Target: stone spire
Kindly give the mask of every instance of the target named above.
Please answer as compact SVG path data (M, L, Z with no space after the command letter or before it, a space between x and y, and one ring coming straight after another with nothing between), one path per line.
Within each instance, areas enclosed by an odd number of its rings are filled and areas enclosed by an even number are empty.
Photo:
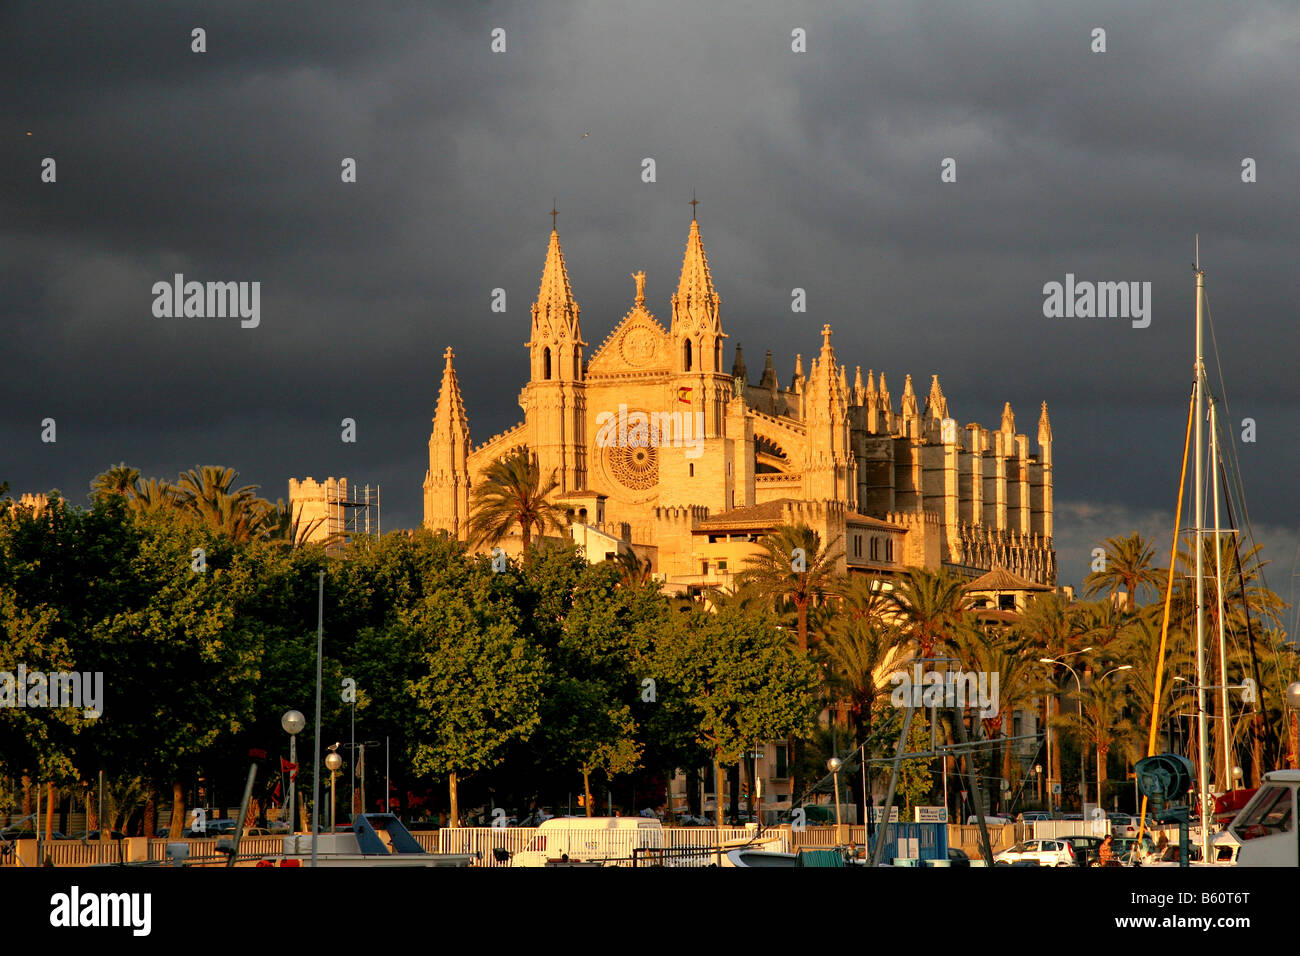
M688 331L703 330L721 333L719 314L720 299L714 288L708 263L697 221L692 218L677 291L672 298L673 319L673 332L683 329Z
M733 378L740 378L744 384L748 385L748 380L747 369L744 362L742 345L738 342L737 344L736 353L731 372Z
M535 339L539 328L547 338L576 341L580 339L579 322L580 309L573 295L564 256L557 231L552 229L537 300L533 307L533 330Z
M803 470L803 493L810 500L844 500L850 508L855 507L857 490L856 475L850 451L850 429L848 415L849 396L844 368L837 363L831 341L832 332L829 325L824 325L822 331L823 341L819 355L813 360L810 373L804 386L803 417L807 427L808 442Z
M1043 401L1038 427L1038 441L1040 445L1052 442L1052 431L1047 408L1047 403Z
M449 345L444 352L445 364L433 422L434 434L455 440L462 437L467 441L469 436L467 415L458 381L453 365L454 351Z
M456 537L464 539L469 515L469 475L468 462L470 438L464 403L453 364L453 351L449 346L444 353L445 365L429 441L429 466L424 483L424 522L427 527L446 530Z
M769 348L766 353L764 369L760 380L759 387L775 390L779 387L772 360L772 355Z
M1009 435L1015 435L1015 418L1010 404L1008 401L1004 406L1001 419L1001 431Z
M901 414L906 419L919 417L918 405L910 374L908 374L905 380L905 384L901 400Z
M926 402L926 414L928 418L940 420L948 417L948 406L939 383L937 373L932 378L932 382Z
M801 354L797 354L794 373L792 380L791 390L797 392L801 392L805 378Z

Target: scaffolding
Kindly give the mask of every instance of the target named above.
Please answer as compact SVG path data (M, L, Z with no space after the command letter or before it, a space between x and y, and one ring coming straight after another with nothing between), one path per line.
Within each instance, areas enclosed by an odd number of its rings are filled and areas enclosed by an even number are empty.
M379 536L382 532L380 502L380 488L379 484L351 485L345 479L327 482L325 504L326 508L325 537L328 550L343 550L358 536Z

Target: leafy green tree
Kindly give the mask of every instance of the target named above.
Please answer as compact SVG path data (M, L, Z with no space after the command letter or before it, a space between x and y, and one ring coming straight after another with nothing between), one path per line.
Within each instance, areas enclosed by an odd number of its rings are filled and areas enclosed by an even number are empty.
M660 664L671 686L687 696L698 715L698 742L714 756L718 779L718 821L722 824L723 767L739 763L743 753L759 742L795 734L806 735L812 728L818 678L817 668L776 631L770 615L723 610L715 614L695 613L673 623L684 630L680 640L665 644Z
M459 780L464 776L485 771L499 764L510 743L530 739L540 721L538 702L546 680L546 663L538 647L528 640L508 585L491 572L489 562L479 561L462 587L442 587L427 594L400 624L417 644L418 668L404 683L418 704L413 762L416 771L444 776L448 779L452 824L459 825Z

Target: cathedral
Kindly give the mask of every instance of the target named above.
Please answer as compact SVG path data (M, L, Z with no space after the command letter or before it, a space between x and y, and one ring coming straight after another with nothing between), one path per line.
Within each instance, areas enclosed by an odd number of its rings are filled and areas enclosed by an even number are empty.
M829 324L807 368L799 354L789 386L780 386L769 350L757 383L752 383L739 344L729 371L725 369L722 313L698 223L692 217L678 284L670 300L667 327L647 308L644 273L636 273L632 307L589 355L558 232L552 228L527 342L531 373L518 395L524 421L474 446L450 348L447 350L429 445L429 466L424 483L424 525L465 539L472 492L486 466L524 446L538 457L543 475L555 474L554 500L569 516L568 532L593 562L630 550L648 563L669 592L730 585L760 536L784 524L810 524L838 554L839 571L889 575L909 566L944 568L974 580L995 569L1025 583L1054 586L1057 571L1053 540L1052 432L1045 402L1038 420L1036 456L1005 404L999 428L957 424L935 375L922 402L908 375L896 406L883 373L852 371L837 359Z

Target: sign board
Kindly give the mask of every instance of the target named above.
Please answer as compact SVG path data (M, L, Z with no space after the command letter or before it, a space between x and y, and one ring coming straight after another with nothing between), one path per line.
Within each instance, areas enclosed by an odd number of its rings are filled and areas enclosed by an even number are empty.
M878 823L882 822L883 816L883 808L877 807L870 808L871 817L872 823ZM889 820L890 824L899 822L899 808L895 806L890 807Z
M1062 792L1062 785L1058 782L1052 784L1051 791L1053 795L1060 795Z
M918 806L914 808L915 822L920 823L947 823L948 819L947 808L942 806Z

